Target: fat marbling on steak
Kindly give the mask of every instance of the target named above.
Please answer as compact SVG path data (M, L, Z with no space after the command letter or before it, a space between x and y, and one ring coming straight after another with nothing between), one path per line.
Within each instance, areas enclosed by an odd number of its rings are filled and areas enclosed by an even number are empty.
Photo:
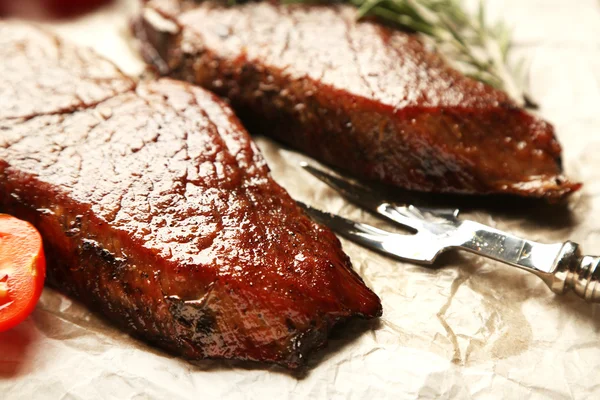
M369 318L381 315L381 303L356 274L333 232L309 219L282 187L274 182L260 153L229 108L211 93L188 84L167 79L136 84L109 63L91 52L70 46L30 26L3 22L0 26L0 93L4 109L0 123L0 211L32 222L42 234L48 262L48 283L100 312L118 326L157 345L189 358L225 358L274 362L293 368L302 364L308 352L324 345L332 325L354 316ZM26 92L13 91L19 79L25 80ZM24 75L18 75L19 62Z
M196 83L228 98L244 123L257 132L270 135L320 160L363 177L413 190L473 194L501 193L558 200L580 187L563 177L560 159L561 150L551 125L517 107L503 92L469 78L450 68L440 56L428 50L416 35L391 29L370 21L357 22L355 8L347 6L278 5L264 2L225 7L207 2L168 0L151 0L146 3L135 30L142 41L144 57L164 74Z

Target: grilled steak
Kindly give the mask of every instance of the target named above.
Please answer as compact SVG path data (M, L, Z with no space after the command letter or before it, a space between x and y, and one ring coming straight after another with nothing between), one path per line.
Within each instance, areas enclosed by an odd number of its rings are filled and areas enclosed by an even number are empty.
M142 39L144 56L164 74L196 83L228 98L244 122L253 130L270 135L318 159L359 176L414 190L474 194L503 193L557 200L581 186L570 182L562 175L559 144L550 125L515 106L505 93L466 77L449 67L440 56L429 51L415 35L390 29L372 22L356 22L355 8L344 6L282 6L262 2L227 8L205 2L198 4L173 0L149 0L136 27L137 36Z
M43 235L48 261L48 283L104 314L113 323L152 343L189 358L226 358L274 362L293 368L301 365L307 352L324 345L331 326L352 316L368 318L381 315L381 303L355 272L332 232L310 220L282 188L273 181L263 158L232 112L216 96L189 84L165 79L135 84L98 56L62 44L51 36L20 25L2 25L2 34L18 38L25 31L34 33L20 43L4 42L15 54L2 61L31 72L48 68L50 76L30 74L29 92L19 93L18 100L2 97L11 106L0 121L0 211L31 221ZM15 87L16 74L0 74L0 88ZM26 50L44 46L44 52ZM42 94L45 102L36 102Z

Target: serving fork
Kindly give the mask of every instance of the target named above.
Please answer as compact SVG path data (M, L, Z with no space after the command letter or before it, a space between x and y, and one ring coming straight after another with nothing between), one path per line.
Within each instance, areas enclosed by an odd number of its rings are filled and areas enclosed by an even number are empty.
M464 250L531 272L541 278L554 293L562 294L572 289L578 296L590 302L600 302L600 257L592 256L582 256L578 244L568 241L562 243L546 244L523 239L474 221L459 218L459 210L404 205L381 200L380 196L370 189L329 173L313 165L304 162L300 165L308 172L331 187L353 203L413 232L413 234L402 234L390 232L367 224L353 221L340 216L322 211L300 202L299 205L316 220L326 225L342 236L372 250L407 261L422 264L433 264L440 253L453 249Z

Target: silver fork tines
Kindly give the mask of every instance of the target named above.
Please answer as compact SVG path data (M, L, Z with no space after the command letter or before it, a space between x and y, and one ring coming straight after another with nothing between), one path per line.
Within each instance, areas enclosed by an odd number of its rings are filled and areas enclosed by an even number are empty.
M366 247L406 260L422 263L429 264L433 263L439 252L433 246L429 247L420 245L425 238L420 233L403 235L389 232L363 223L355 222L337 215L324 212L300 202L297 203L302 207L316 220L328 226L341 235Z
M569 242L552 244L544 244L519 238L477 222L458 218L459 209L440 209L407 205L400 205L386 201L381 201L375 192L361 185L355 184L303 162L302 167L311 174L331 187L352 202L391 221L415 232L414 234L397 234L318 210L310 206L300 203L307 213L320 222L328 226L341 235L368 248L405 260L431 265L439 254L449 249L463 249L531 272L542 278L555 293L562 293L571 288L582 297L589 301L600 301L600 257L581 257L576 243Z
M429 220L434 220L441 223L445 220L450 222L454 222L459 214L459 209L445 210L447 209L418 208L411 205L405 206L393 205L386 201L382 201L380 197L371 190L361 185L355 184L326 172L316 167L305 162L299 164L307 171L320 180L327 184L342 195L355 204L384 217L405 227L410 228L416 231L421 227L423 222Z

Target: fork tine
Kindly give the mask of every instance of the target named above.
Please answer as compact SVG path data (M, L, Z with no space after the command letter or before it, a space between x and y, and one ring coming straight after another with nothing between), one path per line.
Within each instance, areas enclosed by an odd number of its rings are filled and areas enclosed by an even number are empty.
M419 234L411 235L404 235L392 233L372 226L367 224L355 222L340 216L322 211L297 201L297 204L303 208L311 217L317 221L326 225L342 236L350 240L373 250L405 260L429 264L433 262L438 252L443 250L436 243L423 237Z
M389 220L415 231L422 227L422 213L415 207L395 206L385 201L381 201L372 191L363 186L352 183L328 173L316 167L305 162L300 162L301 167L338 192L352 202L360 206L378 214Z
M309 215L319 222L320 222L341 233L356 233L358 232L375 237L383 238L385 236L391 235L392 233L386 231L367 224L359 223L334 214L322 211L299 201L296 203L301 206Z
M326 172L312 165L305 162L300 162L301 167L314 176L334 189L345 197L359 205L373 211L377 211L377 209L382 203L381 199L376 197L372 192L364 187L347 181Z

